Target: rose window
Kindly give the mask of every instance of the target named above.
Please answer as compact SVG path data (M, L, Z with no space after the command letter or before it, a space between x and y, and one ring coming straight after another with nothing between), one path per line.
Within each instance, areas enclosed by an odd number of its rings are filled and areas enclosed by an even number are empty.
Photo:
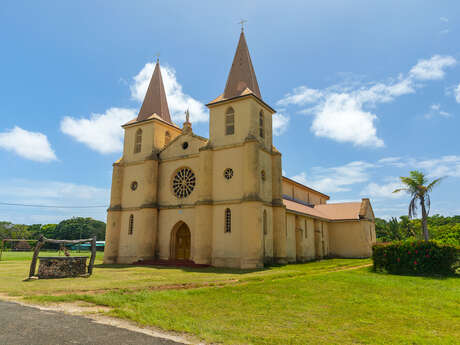
M226 168L228 169L225 169L224 173L224 177L228 180L230 180L233 176L233 170L230 168Z
M174 194L179 198L185 198L190 195L194 188L196 184L196 178L194 174L191 169L187 168L181 168L176 174L173 179L172 183Z

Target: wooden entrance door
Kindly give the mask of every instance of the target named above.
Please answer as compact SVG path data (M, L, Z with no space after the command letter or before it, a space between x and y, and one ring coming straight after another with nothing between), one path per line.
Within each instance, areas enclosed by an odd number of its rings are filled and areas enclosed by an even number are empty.
M186 224L182 224L180 228L177 230L175 242L175 259L178 260L189 260L190 258L190 249L191 237L190 232L187 225Z

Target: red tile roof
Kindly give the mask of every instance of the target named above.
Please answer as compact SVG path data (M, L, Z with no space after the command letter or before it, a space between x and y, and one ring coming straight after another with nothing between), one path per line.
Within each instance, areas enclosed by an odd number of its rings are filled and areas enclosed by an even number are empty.
M283 199L283 202L286 207L288 211L291 211L304 214L315 218L319 218L327 220L335 221L342 220L359 220L362 202L356 202L338 203L326 204L314 205L313 207L307 206L291 200Z

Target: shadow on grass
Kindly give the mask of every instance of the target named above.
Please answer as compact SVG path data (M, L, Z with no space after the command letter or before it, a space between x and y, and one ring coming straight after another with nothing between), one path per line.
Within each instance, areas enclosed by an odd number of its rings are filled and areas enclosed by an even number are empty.
M421 278L428 280L445 280L450 278L454 278L459 279L460 277L460 272L453 273L449 274L427 274L407 272L393 273L389 272L385 270L376 270L372 267L369 267L369 272L376 274L382 275L397 276L416 277Z
M243 269L229 268L205 267L195 267L173 266L151 265L122 264L98 264L93 266L96 268L113 269L121 269L137 267L149 269L166 270L180 270L184 272L206 273L227 274L244 274L256 272L264 271L270 268L270 267L259 268L255 269Z

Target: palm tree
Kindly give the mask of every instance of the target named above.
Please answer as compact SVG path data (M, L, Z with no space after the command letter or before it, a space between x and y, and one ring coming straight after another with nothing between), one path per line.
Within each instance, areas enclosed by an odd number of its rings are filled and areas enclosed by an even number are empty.
M425 241L429 241L429 235L427 225L427 219L430 209L431 202L430 199L430 194L432 190L443 178L437 178L427 185L428 181L425 175L419 171L410 171L410 177L400 177L401 182L406 186L403 188L397 189L392 193L397 193L405 190L411 197L408 213L409 218L413 218L416 214L418 203L420 204L422 213L422 228Z

